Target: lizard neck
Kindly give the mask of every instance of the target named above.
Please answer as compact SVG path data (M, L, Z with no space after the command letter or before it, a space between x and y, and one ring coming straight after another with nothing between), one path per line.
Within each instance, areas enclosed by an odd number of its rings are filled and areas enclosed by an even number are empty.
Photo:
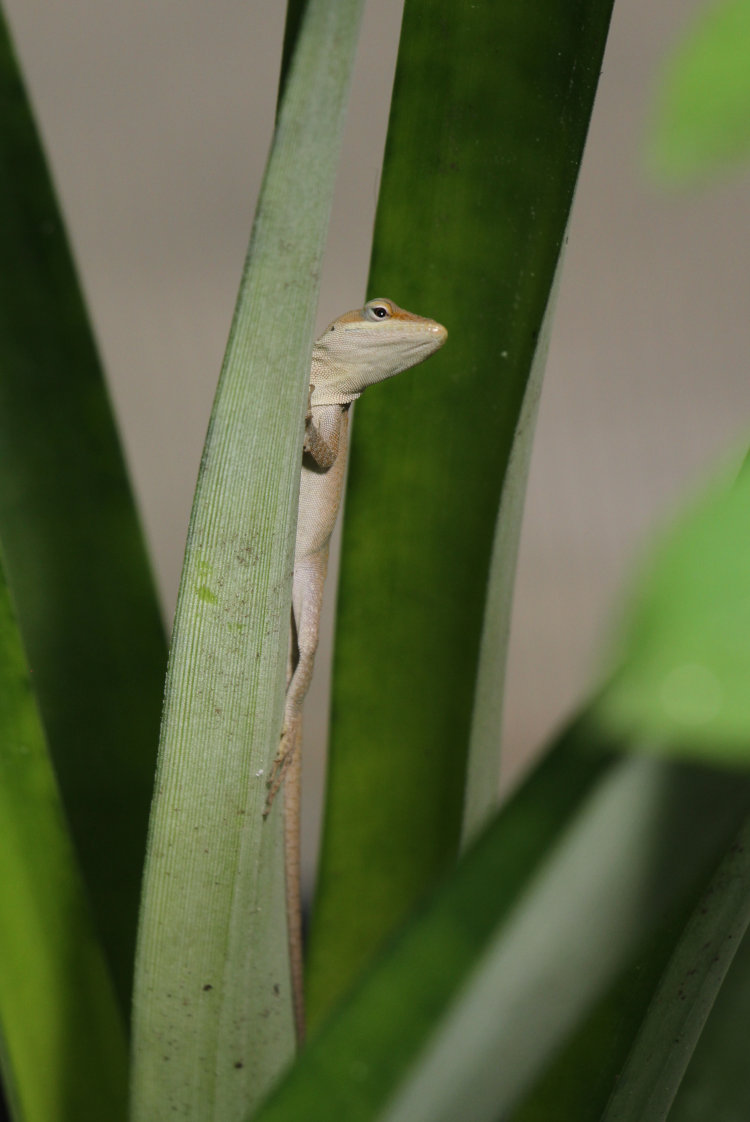
M347 406L361 396L362 389L355 392L345 392L340 389L340 385L352 381L345 362L337 363L331 360L330 356L318 356L314 350L311 365L310 382L315 387L311 396L311 405L313 409L332 406Z

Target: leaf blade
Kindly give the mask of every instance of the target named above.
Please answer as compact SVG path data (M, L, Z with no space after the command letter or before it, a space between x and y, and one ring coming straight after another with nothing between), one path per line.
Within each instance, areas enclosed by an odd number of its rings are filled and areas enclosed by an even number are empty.
M64 815L4 574L0 565L0 837L0 913L0 1063L14 1118L28 1122L71 1122L75 1119L124 1118L127 1081L127 1049L121 1013L101 946L97 938Z
M687 923L663 974L601 1122L663 1122L669 1114L684 1075L719 991L750 923L750 820L745 820Z
M479 1122L507 1115L576 1028L578 1022L664 920L700 884L748 804L750 789L723 774L680 764L605 754L585 722L574 726L469 849L455 869L387 948L313 1037L291 1071L254 1118L254 1122L286 1122L303 1116L311 1122L340 1115L356 1122L433 1119ZM566 970L571 952L576 963L593 961L590 971ZM537 997L551 988L556 1002L540 1008ZM467 1066L452 1062L460 1054Z
M70 826L124 1010L129 1010L137 908L156 747L166 649L160 612L99 362L58 207L7 32L0 15L0 309L0 440L4 466L0 476L0 522L6 569Z
M355 419L344 532L335 658L329 788L308 960L308 1005L311 1022L321 1021L383 938L456 855L464 809L464 782L495 520L568 215L610 14L610 3L491 5L411 0L406 7L372 261L371 288L446 324L448 345L428 365L367 394ZM494 711L474 751L484 754L482 773L496 776L499 735ZM520 471L509 507L509 546L515 541L524 481ZM501 648L507 628L511 579L505 582L496 633Z
M302 440L317 284L363 0L311 0L307 7L285 89L208 434L192 514L173 636L143 900L136 982L132 1118L152 1122L177 1110L187 1117L238 1118L261 1096L293 1053L293 1037L284 892L281 797L266 822L262 819L268 769L279 743L288 639L292 562Z
M749 1087L744 1031L750 1007L750 942L746 936L722 986L680 1087L669 1116L670 1122L701 1122L706 1118L720 1118L726 1122L742 1122L745 1116Z

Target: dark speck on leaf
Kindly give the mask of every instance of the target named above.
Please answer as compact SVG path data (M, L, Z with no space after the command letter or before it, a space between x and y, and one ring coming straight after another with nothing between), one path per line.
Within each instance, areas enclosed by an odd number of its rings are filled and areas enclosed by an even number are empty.
M242 1069L244 1065L241 1061L237 1061L236 1063L235 1061L234 1068L237 1069Z
M212 984L205 984L203 987L203 991L209 991L213 989L213 988Z

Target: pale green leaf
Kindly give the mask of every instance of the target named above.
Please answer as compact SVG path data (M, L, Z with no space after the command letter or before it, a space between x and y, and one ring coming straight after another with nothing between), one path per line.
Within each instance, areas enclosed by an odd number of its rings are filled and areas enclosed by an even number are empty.
M287 81L204 453L191 519L172 644L143 897L134 1010L133 1118L139 1122L157 1122L175 1117L232 1122L256 1102L293 1054L293 1033L284 895L281 797L268 820L262 820L268 770L279 743L289 625L292 555L317 282L332 194L363 0L310 0Z

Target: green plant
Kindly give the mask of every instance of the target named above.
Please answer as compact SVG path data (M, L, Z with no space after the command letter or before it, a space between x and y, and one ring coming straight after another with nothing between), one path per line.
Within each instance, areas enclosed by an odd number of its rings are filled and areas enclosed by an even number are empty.
M750 6L746 0L718 0L701 11L671 55L662 75L655 106L648 154L650 167L659 178L674 184L683 184L696 179L705 179L731 167L747 157L750 146L750 77L746 63L750 42Z
M427 370L372 394L357 413L341 579L329 801L308 965L311 1042L292 1067L293 1051L278 814L263 825L264 773L275 752L281 713L299 452L316 290L362 0L311 0L290 5L277 127L196 490L172 643L142 902L133 1017L132 1119L395 1119L690 1119L697 1103L741 1103L746 1081L728 1046L742 1020L746 948L731 962L747 925L747 751L750 709L746 696L750 470L714 489L662 542L631 596L618 648L590 703L502 809L495 806L502 684L520 511L559 262L608 27L611 0L496 5L407 0L373 254L371 285L447 323L451 343ZM164 650L135 517L80 300L8 42L1 53L5 127L0 165L0 256L18 270L0 269L1 405L0 536L10 592L0 600L2 827L0 906L6 914L0 983L3 1072L15 1117L37 1122L125 1117L124 1012L130 989L137 890L154 759ZM711 1072L717 1050L727 1059L719 1082Z

